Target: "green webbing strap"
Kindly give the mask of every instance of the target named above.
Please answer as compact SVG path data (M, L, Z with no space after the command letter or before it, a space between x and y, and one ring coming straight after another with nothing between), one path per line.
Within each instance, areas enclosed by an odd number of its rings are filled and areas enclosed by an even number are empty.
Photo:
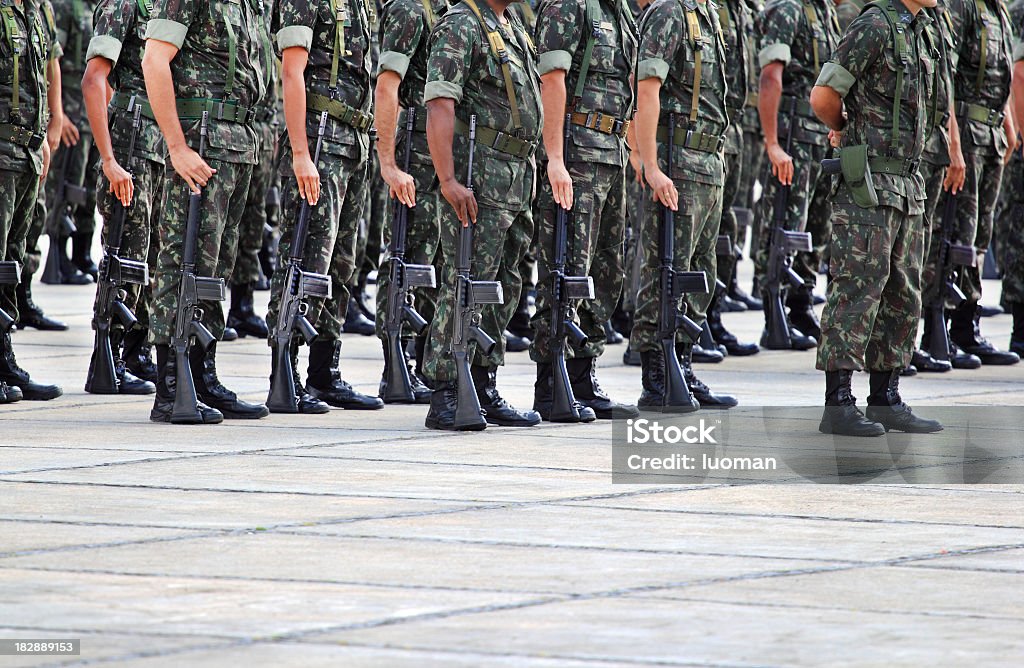
M13 51L13 74L11 108L10 112L11 120L15 119L20 110L20 56L22 52L22 41L12 6L8 5L0 8L0 17L3 23L7 41Z
M986 10L986 5L984 0L975 0L975 4L980 25L980 57L978 70L976 80L976 92L980 94L984 81L986 71L987 59L988 33L987 24L985 20Z
M427 23L428 30L432 30L437 20L437 16L433 9L431 0L420 0L423 7Z
M536 25L536 15L528 0L521 0L521 5L524 18L530 25ZM589 0L588 1L589 6Z
M236 69L237 47L237 36L234 27L228 18L227 9L228 2L221 2L222 18L223 18L228 39L228 52L229 58L228 67L223 98L230 98L233 89Z
M594 47L601 28L599 19L598 0L586 0L584 28L589 26L590 30L586 37L586 41L572 101L569 106L569 113L576 111L583 94L586 80L590 66Z
M871 3L865 7L864 11L871 7L878 7L886 18L890 25L893 37L893 47L897 60L903 66L897 71L897 76L893 108L893 115L890 144L890 152L895 153L899 147L899 118L903 93L905 71L909 67L910 58L909 49L905 33L905 28L892 0L888 0L884 5L881 1Z
M473 11L487 35L492 52L499 62L503 77L507 96L509 102L514 130L517 134L522 128L520 111L514 88L508 54L502 37L496 24L491 25L490 21L485 20L475 0L462 0Z
M341 0L340 5L338 0L331 0L331 5L332 13L335 17L335 39L332 57L332 62L329 87L332 92L336 90L338 81L340 60L343 56L348 55L345 48L345 37L344 28L350 25L350 20L348 15L347 0Z
M695 9L684 9L687 21L689 39L695 55L695 62L694 77L692 88L691 108L689 117L690 123L694 123L698 120L699 99L702 75L702 46L703 38Z
M817 11L809 0L804 0L803 3L804 12L806 16L812 32L812 48L815 76L819 74L821 69L818 39L819 23Z
M731 17L727 4L723 1L718 7L719 20L723 31L726 32L730 31Z
M152 0L137 0L137 5L142 16L147 19L149 18L153 10L153 5Z

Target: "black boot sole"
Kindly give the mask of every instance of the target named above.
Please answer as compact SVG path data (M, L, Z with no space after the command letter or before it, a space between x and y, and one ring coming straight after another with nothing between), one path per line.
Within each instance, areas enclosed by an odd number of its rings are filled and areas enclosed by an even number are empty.
M487 426L487 422L459 427L457 429L454 423L444 423L438 420L429 416L425 420L425 425L428 429L446 431L481 431L485 430Z

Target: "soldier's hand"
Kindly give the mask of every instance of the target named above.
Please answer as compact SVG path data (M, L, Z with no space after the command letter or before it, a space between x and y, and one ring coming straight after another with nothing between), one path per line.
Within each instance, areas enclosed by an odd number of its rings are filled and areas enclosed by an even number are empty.
M199 193L201 187L205 186L210 178L215 174L216 170L210 167L197 152L186 146L170 151L172 165L176 172L186 183L192 192Z
M828 136L830 144L834 148L840 148L842 140L842 131L830 130Z
M574 194L572 180L565 166L563 161L548 160L547 173L552 190L554 201L559 205L566 210L572 210Z
M772 173L779 181L783 185L787 186L792 184L794 172L794 167L792 158L778 143L767 147L767 154L772 166Z
M80 134L78 129L66 114L63 118L63 123L61 129L61 140L66 147L77 145L80 139Z
M477 221L478 208L474 193L453 178L440 184L442 194L455 211L460 223L465 227Z
M110 185L108 190L126 207L130 206L134 192L133 182L130 174L119 165L114 158L102 161L102 169Z
M415 207L415 202L416 192L415 181L412 176L395 166L381 166L381 176L384 181L389 187L391 197L396 198L403 204L409 207Z
M306 200L312 206L318 202L321 192L321 184L319 171L316 166L308 155L299 156L293 154L293 171L296 177L299 193L301 198Z
M47 176L51 160L51 152L49 144L47 142L43 142L42 147L42 169L39 180L41 184L44 182Z
M652 199L674 211L678 211L678 192L672 179L665 174L659 169L652 169L645 174L648 184L652 191Z
M1015 151L1020 147L1021 143L1019 135L1013 134L1012 136L1008 135L1008 146L1003 157L1003 163L1005 167L1010 161Z
M966 172L966 167L964 158L959 146L951 146L949 152L950 164L947 168L943 186L943 188L952 194L956 194L962 189L965 182Z

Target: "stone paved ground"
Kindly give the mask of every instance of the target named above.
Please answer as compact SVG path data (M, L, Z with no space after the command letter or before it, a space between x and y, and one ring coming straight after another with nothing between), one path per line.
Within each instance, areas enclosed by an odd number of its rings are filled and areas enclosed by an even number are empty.
M609 425L557 426L456 435L426 431L421 407L390 407L375 414L335 412L328 416L281 416L202 429L148 424L149 399L93 397L81 390L90 350L90 289L40 286L36 296L49 312L72 323L69 333L17 333L18 358L40 379L61 381L66 396L50 403L22 403L0 409L0 637L81 637L83 654L76 659L0 657L0 666L82 664L158 666L774 666L781 665L964 666L1019 665L1024 654L1024 486L611 485ZM822 384L809 353L766 353L698 370L713 386L734 391L746 407L768 404L818 404ZM904 394L914 405L1024 404L1024 365L909 379ZM249 340L223 345L221 367L228 385L253 400L265 397L268 354L264 344ZM346 336L343 371L362 391L375 391L380 365L376 340ZM640 372L616 363L622 347L610 349L600 376L619 398L636 398ZM501 388L519 406L530 404L533 369L523 353L501 373ZM729 314L726 323L749 340L760 330L758 314ZM1005 346L1011 322L1006 315L984 321L985 332Z

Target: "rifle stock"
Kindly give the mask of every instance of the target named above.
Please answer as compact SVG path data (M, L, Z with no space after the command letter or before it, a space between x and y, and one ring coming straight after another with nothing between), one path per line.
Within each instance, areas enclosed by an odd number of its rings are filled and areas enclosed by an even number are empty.
M43 272L40 280L46 284L62 284L62 258L65 252L64 244L66 239L77 231L76 227L70 214L69 186L67 178L72 152L67 146L62 149L60 165L57 171L56 186L50 208L45 223L45 231L49 239L49 246Z
M977 266L977 254L974 246L953 243L953 235L956 224L957 206L957 195L947 191L942 218L939 256L937 262L935 278L937 293L936 303L930 310L930 339L928 343L928 353L938 361L950 361L950 343L946 326L945 311L947 307L957 307L967 299L956 282L957 276L956 266L972 267Z
M0 261L0 285L16 285L20 283L21 269L21 265L15 261ZM5 333L11 330L15 326L16 322L12 316L0 308L0 333Z

